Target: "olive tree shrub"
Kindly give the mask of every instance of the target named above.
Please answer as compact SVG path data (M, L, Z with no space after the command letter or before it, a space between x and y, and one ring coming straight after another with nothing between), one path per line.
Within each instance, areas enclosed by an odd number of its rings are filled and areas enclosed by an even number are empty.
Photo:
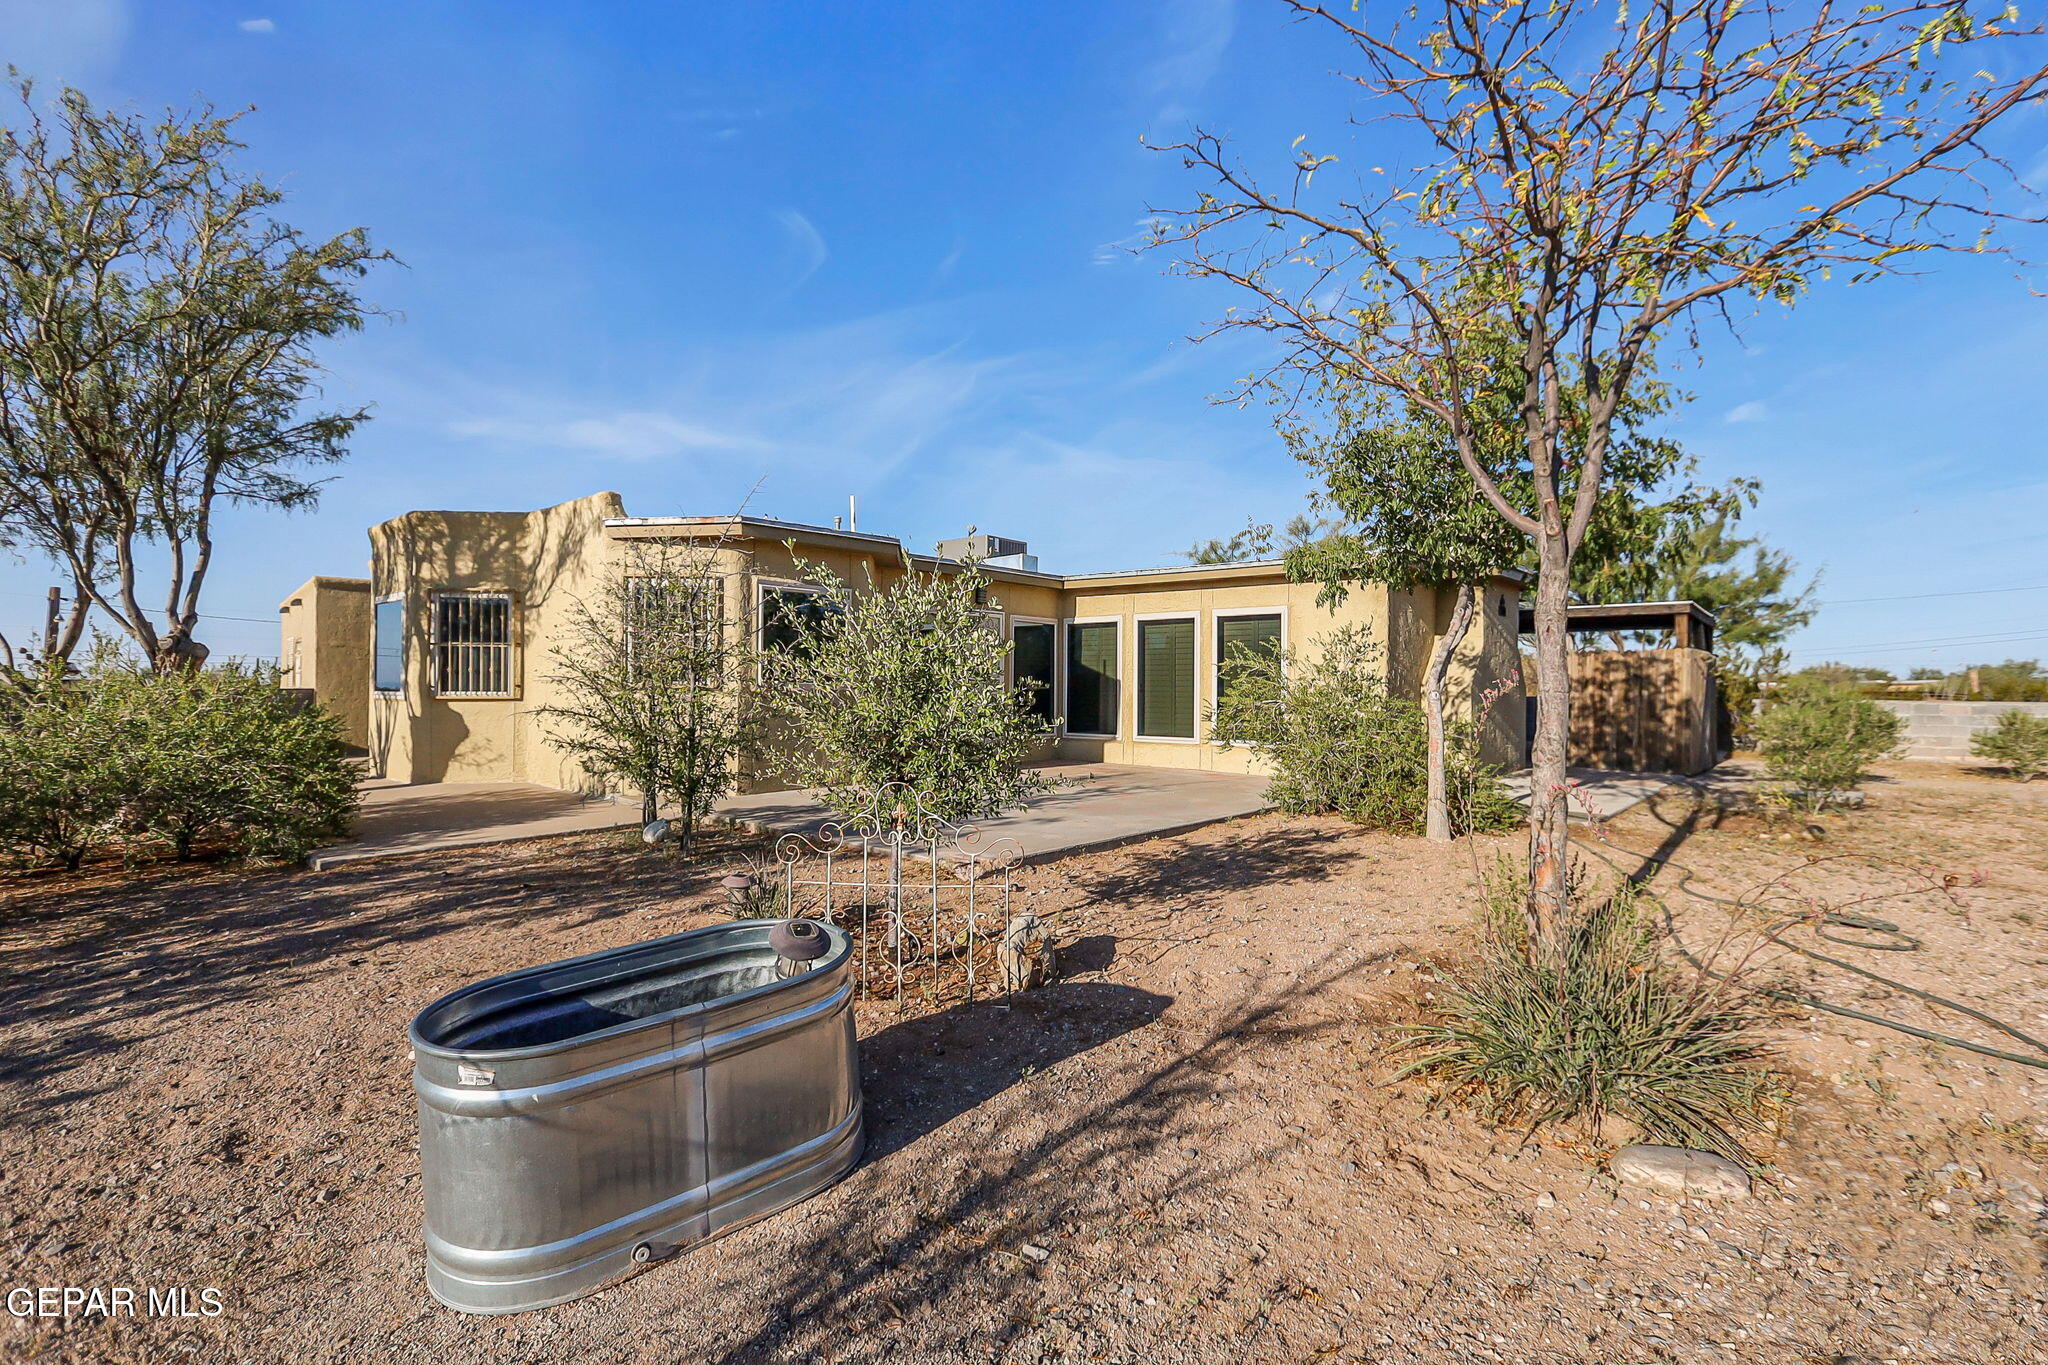
M1273 774L1267 795L1279 808L1295 813L1334 813L1360 824L1407 833L1424 832L1429 804L1431 735L1422 706L1388 694L1380 669L1380 651L1365 629L1353 626L1324 637L1313 657L1237 652L1224 662L1229 681L1211 712L1211 737L1226 747L1246 747L1266 762ZM1493 770L1478 760L1476 735L1470 723L1450 721L1444 730L1444 785L1451 828L1457 832L1506 830L1521 822L1522 812L1501 786Z
M1767 700L1756 725L1759 750L1772 776L1781 784L1778 798L1795 809L1814 813L1842 803L1844 796L1858 786L1867 765L1897 750L1902 724L1900 717L1849 686L1814 677L1796 676L1785 681Z
M978 601L987 581L971 567L955 573L922 573L907 563L895 581L856 592L828 566L799 561L799 572L823 590L828 609L788 617L789 640L761 653L761 706L773 733L769 745L780 771L844 816L862 808L874 790L900 782L925 795L931 812L947 819L990 816L1021 806L1031 796L1052 789L1054 780L1025 766L1027 758L1052 737L1053 727L1032 713L1029 689L1006 683L1008 644Z
M1971 746L1973 754L2001 766L2014 779L2025 781L2048 774L2048 716L2035 717L2015 708L2001 713L1992 729L1974 735Z

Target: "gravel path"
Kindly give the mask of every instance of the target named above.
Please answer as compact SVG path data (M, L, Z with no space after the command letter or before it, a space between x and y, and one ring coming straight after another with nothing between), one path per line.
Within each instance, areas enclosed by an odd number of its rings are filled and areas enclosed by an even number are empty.
M1780 1021L1791 1099L1749 1202L1713 1205L1642 1196L1602 1175L1598 1143L1573 1133L1496 1133L1392 1074L1384 1045L1427 1001L1467 934L1474 854L1312 822L1263 817L1028 871L1023 890L1061 928L1067 974L1008 1010L987 1005L921 1017L863 1008L862 1056L873 1141L863 1167L819 1198L573 1305L505 1318L468 1318L434 1306L422 1284L417 1161L403 1025L426 1001L473 977L707 923L733 848L680 868L604 835L314 874L169 870L0 885L0 1268L5 1284L217 1288L218 1316L0 1319L0 1359L11 1361L516 1361L1813 1362L2044 1361L2048 1076L1823 1015ZM1816 894L1841 896L1883 874L1849 859L1805 866L1809 854L1880 852L1981 876L1966 916L1923 897L1889 907L1926 945L1873 968L2048 1029L2048 809L1990 786L1957 790L1905 774L1874 788L1868 812L1827 823L1821 844L1666 798L1616 823L1615 848L1664 848L1729 890L1802 867ZM1911 1022L1953 1029L1912 1000L1858 978L1816 974L1803 988Z

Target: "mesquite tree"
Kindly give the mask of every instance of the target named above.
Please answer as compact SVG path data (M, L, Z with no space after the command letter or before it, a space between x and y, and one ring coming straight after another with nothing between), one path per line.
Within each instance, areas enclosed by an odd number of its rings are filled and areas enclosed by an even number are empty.
M386 256L359 229L321 242L271 218L281 193L233 168L232 116L166 114L159 120L96 108L78 91L66 89L46 114L21 82L22 119L0 133L0 544L42 554L73 578L73 607L43 652L62 660L77 646L92 606L108 612L160 672L203 663L207 650L194 638L202 593L214 556L214 517L224 501L292 508L311 505L319 489L301 468L336 461L367 410L305 411L320 376L313 343L359 327L370 311L356 296L353 282ZM145 606L148 548L156 547L165 578L157 607Z
M1538 711L1533 747L1528 911L1531 942L1547 952L1566 906L1568 680L1565 617L1572 566L1606 490L1616 419L1656 344L1694 344L1703 317L1728 317L1743 299L1791 305L1837 269L1860 279L1890 273L1937 250L1987 250L1986 231L2015 211L1983 136L2000 118L2048 90L2048 67L2019 40L2039 36L1998 5L1939 0L1859 7L1807 1L1649 0L1623 7L1540 0L1418 0L1414 5L1343 8L1283 0L1331 38L1390 162L1411 146L1412 165L1347 166L1301 137L1283 180L1265 181L1205 129L1167 148L1211 183L1191 207L1158 212L1153 246L1175 253L1177 271L1234 285L1240 303L1206 334L1250 328L1279 342L1279 355L1252 379L1299 398L1305 382L1384 387L1445 423L1462 466L1500 520L1534 541L1539 576L1534 604ZM1474 412L1501 377L1485 371L1483 338L1504 330L1515 342L1506 377L1516 391L1526 495L1519 500L1483 462ZM1574 385L1583 393L1583 412L1569 416L1562 397Z

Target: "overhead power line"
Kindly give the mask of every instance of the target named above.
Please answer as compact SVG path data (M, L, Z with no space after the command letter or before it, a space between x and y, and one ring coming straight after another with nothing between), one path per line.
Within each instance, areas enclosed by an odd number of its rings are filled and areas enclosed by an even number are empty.
M1971 595L1979 595L2048 590L2048 584L2023 586L1950 591L1850 599L1824 599L1815 604L1821 606L1916 600Z

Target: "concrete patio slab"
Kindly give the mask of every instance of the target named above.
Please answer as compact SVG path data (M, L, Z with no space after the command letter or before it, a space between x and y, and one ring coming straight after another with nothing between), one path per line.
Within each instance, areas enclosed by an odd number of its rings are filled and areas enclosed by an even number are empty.
M595 799L544 786L515 782L407 784L371 778L363 784L363 803L353 839L316 850L305 862L315 871L354 862L639 825L639 803ZM1267 809L1264 778L1099 764L1047 767L1064 780L1060 788L1032 801L1025 811L975 823L987 838L1015 837L1029 862L1187 830ZM711 819L766 833L813 831L829 817L804 791L786 791L730 798L717 806Z
M1678 775L1662 773L1572 768L1567 770L1575 792L1569 807L1570 819L1582 821L1612 819L1660 791L1696 781ZM1503 778L1503 785L1511 796L1526 808L1530 802L1530 775L1524 772Z
M1109 764L1063 764L1041 769L1064 780L1057 790L1033 799L1022 812L972 822L986 840L1011 837L1023 848L1023 862L1038 862L1133 841L1178 833L1269 809L1266 778ZM802 791L733 797L718 805L713 817L763 833L815 832L829 815Z
M315 871L359 861L636 825L640 823L639 803L615 802L534 784L507 782L408 784L372 777L362 785L363 802L352 840L320 848L306 858L306 865Z

